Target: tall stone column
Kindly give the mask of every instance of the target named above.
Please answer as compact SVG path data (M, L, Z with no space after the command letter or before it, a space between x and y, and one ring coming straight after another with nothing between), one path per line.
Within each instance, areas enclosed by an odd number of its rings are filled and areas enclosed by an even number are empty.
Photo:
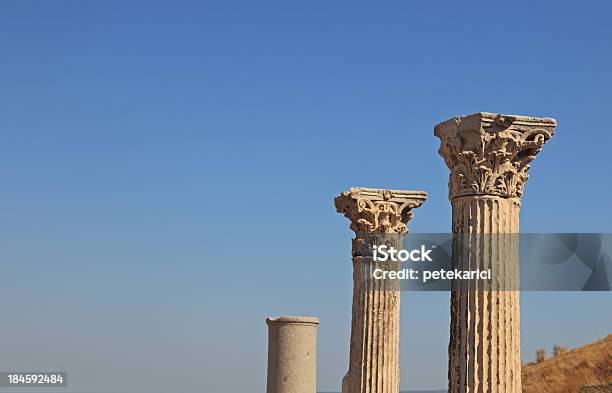
M316 330L320 320L315 317L304 317L284 316L276 318L266 318L269 336L268 343L268 360L267 393L316 393Z
M449 393L521 393L521 379L518 236L519 230L519 215L524 186L531 162L555 131L556 123L554 119L479 113L447 120L437 125L433 133L442 140L439 151L450 171L449 196L452 206L453 266L463 270L478 268L483 269L492 268L493 280L486 285L475 282L454 282L451 294L451 325L449 349Z
M373 262L373 245L386 245L402 249L404 235L408 232L406 225L413 215L411 210L420 206L425 200L427 196L425 192L372 189L364 188L351 188L349 192L345 192L334 199L337 211L344 214L351 222L350 228L357 234L352 242L353 284L352 316L350 346L349 369L342 382L342 393L399 393L399 333L400 305L399 282L395 280L376 280L371 276L375 269L401 270L401 262Z

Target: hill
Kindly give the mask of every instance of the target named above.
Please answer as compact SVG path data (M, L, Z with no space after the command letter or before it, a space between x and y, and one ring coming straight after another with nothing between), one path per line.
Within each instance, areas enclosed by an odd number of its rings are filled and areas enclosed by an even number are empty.
M551 358L535 363L529 363L523 367L522 376L523 393L578 393L584 385L605 385L601 387L585 387L585 392L610 392L608 384L612 383L612 333L605 338L572 350L564 351Z

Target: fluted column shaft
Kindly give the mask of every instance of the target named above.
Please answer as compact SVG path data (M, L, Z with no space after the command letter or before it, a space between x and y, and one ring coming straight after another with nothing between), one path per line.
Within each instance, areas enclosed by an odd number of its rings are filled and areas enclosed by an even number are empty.
M434 134L442 140L439 152L450 170L449 183L449 197L452 207L453 254L452 259L454 267L461 270L492 269L492 281L486 282L456 280L453 284L451 295L451 321L449 351L449 393L521 393L520 322L519 292L519 247L518 240L520 204L531 163L544 145L554 134L556 123L555 119L492 114L481 112L448 120L434 127Z
M449 349L449 393L488 392L521 393L520 320L518 281L519 268L518 249L519 214L520 205L517 199L508 199L497 196L465 196L452 200L452 219L455 238L453 249L453 264L461 270L492 269L494 282L481 285L476 281L454 283L451 295L451 327Z
M373 277L374 269L393 270L397 271L401 269L401 262L377 261L373 260L373 245L386 245L398 250L402 249L404 236L408 231L405 224L412 218L411 210L421 205L426 200L426 193L415 191L385 190L361 188L354 188L334 199L337 210L351 220L351 228L356 234L352 244L353 282L352 316L349 361L349 369L342 382L342 393L398 393L400 376L399 371L399 335L400 305L399 282L395 280L380 280Z
M400 298L399 287L389 280L376 280L371 278L375 269L396 270L401 269L401 263L393 262L379 262L373 261L372 256L353 256L353 292L351 333L349 363L349 370L343 382L343 393L354 392L364 393L379 392L386 392L395 393L399 391L399 342ZM385 244L401 250L403 236L378 237L377 244ZM358 233L358 238L364 235Z

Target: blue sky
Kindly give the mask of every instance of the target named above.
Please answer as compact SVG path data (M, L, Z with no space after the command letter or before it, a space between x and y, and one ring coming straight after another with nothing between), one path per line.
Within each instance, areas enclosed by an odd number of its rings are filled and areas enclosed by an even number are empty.
M611 232L609 111L612 93L609 5L603 1L573 6L556 2L520 3L510 5L394 2L378 5L349 2L51 2L5 1L0 3L0 201L0 253L4 273L0 279L0 304L10 318L2 323L0 369L61 369L69 372L71 392L178 392L237 393L265 390L266 315L319 314L319 389L337 390L347 366L351 284L349 223L333 209L333 196L353 186L427 190L430 196L409 226L416 232L445 232L451 227L446 174L432 126L452 116L480 111L556 117L558 132L534 162L523 202L521 225L524 232ZM523 357L531 361L537 347L580 345L610 332L612 298L609 293L523 293ZM444 293L403 293L402 298L402 389L445 387L449 296Z

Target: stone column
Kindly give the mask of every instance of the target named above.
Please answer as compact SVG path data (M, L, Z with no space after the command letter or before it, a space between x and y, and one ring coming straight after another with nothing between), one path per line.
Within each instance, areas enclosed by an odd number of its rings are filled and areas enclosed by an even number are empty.
M400 298L398 281L372 279L373 270L379 267L389 270L401 270L401 262L374 262L372 245L387 245L402 249L404 235L408 232L406 225L413 215L411 210L420 206L426 200L426 192L371 189L365 188L352 188L334 199L337 211L344 214L351 222L351 228L356 235L352 242L353 284L352 320L350 344L349 369L342 382L342 393L399 393L399 336Z
M471 282L454 282L451 294L451 325L449 349L449 393L502 393L521 393L521 379L518 236L519 228L519 215L524 184L528 177L529 165L555 130L556 123L554 119L479 113L444 121L435 127L434 134L442 140L439 152L450 170L449 197L452 205L453 265L461 269L492 268L493 281L487 285Z
M315 317L304 317L284 316L276 318L267 318L266 322L268 326L268 360L267 393L316 393L316 330L320 320Z

